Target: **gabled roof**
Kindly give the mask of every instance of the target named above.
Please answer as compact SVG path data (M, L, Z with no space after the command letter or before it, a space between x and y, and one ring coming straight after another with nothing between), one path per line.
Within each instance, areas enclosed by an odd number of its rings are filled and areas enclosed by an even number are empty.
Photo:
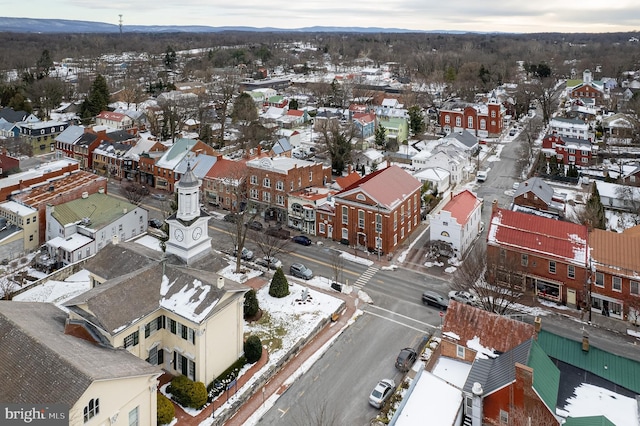
M126 118L128 117L125 114L107 111L101 111L96 117L96 119L102 119L112 121L120 122Z
M69 144L73 144L85 133L85 129L83 126L71 125L62 132L55 137L55 140L58 141Z
M564 222L535 215L512 211L495 207L492 216L487 235L487 244L507 248L512 248L568 262L577 265L583 266L587 265L587 246L588 234L586 226L568 222Z
M175 142L164 154L161 158L157 160L156 165L158 167L173 170L176 166L196 144L198 140L182 138L175 141Z
M358 181L336 194L336 198L343 197L356 192L363 191L378 203L392 210L401 202L419 189L422 185L417 179L396 165L382 169L365 176Z
M560 376L560 372L540 346L534 339L530 339L494 359L476 359L466 380L463 391L471 394L473 385L476 381L481 384L484 396L488 396L494 392L514 382L516 378L516 363L524 365L533 369L533 382L532 387L551 412L555 412Z
M285 153L291 151L292 147L287 138L281 138L272 146L271 151L276 155L280 155Z
M342 189L346 188L361 179L361 175L354 171L353 171L346 176L337 177L334 179L335 183L336 189Z
M620 233L597 229L593 229L589 236L589 244L595 268L600 272L607 272L618 276L622 275L637 280L640 273L640 236L637 231L640 230L640 226L635 226L636 229L630 228Z
M470 306L466 304L451 300L443 324L443 333L452 333L456 335L461 345L468 346L468 342L475 340L484 347L492 349L501 353L506 352L533 337L535 333L533 325L518 321ZM474 327L469 327L469 324L474 324Z
M25 119L31 115L25 111L20 110L16 111L10 107L7 107L0 109L0 117L5 119L9 122L13 123L17 123L25 120Z
M93 382L142 375L159 375L161 370L124 350L118 350L97 345L64 333L67 314L52 303L0 301L0 370L3 374L3 385L0 391L0 399L5 402L34 404L61 403L69 407L73 406Z
M463 132L455 132L448 135L444 139L454 140L465 147L471 149L478 145L478 138L466 130L461 131Z
M189 165L190 165L192 173L195 175L196 179L203 179L215 164L219 160L217 156L202 154L196 155L190 152L188 155L186 155L174 169L175 172L181 174L185 174Z
M171 257L163 262L148 262L144 268L135 269L131 272L108 281L68 301L65 306L74 312L111 335L115 335L158 309L163 308L192 322L198 324L221 309L221 301L227 294L234 293L240 297L248 289L227 279L223 288L217 288L218 275L211 270L219 270L222 265L219 259L208 256L208 258L188 267L176 264ZM96 256L95 262L119 265L122 258L140 250L140 245L133 243L121 243L105 247ZM87 263L86 268L91 272L91 264ZM88 310L81 308L86 304Z
M474 193L467 189L465 189L452 196L451 200L441 209L450 212L452 217L457 220L458 224L463 225L467 223L472 213L476 210L478 206L482 204L482 200L477 197Z
M222 179L236 181L244 179L246 175L246 159L241 159L237 161L226 159L224 157L220 157L206 174L205 178L216 179Z
M131 134L124 130L119 129L114 131L107 132L107 137L115 142L121 142L138 139L137 138L137 136Z
M595 347L591 343L588 351L582 351L582 342L569 339L546 331L542 329L538 336L538 342L548 356L598 376L640 395L640 375L629 373L640 371L640 362L619 356Z
M553 188L546 182L542 178L536 177L532 177L521 183L515 191L514 196L515 198L525 193L531 192L532 193L547 204L547 205L551 204L554 192Z

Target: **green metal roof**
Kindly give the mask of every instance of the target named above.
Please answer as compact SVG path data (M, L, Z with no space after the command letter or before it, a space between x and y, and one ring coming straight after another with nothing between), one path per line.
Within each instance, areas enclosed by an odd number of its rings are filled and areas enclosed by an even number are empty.
M195 139L181 138L177 139L166 154L166 160L170 161L176 158L180 155L183 156L195 145L197 141Z
M98 229L105 225L110 223L124 214L125 208L128 213L137 208L137 206L123 200L104 194L98 193L94 193L85 198L81 198L55 206L52 216L63 225L80 222L83 218L89 218L91 223L87 228Z
M562 337L541 329L538 336L538 343L548 356L584 370L603 378L636 393L640 393L640 374L631 374L640 371L640 362L609 353L591 345L588 351L583 351L581 342Z
M533 387L540 396L543 401L552 412L555 412L558 394L560 376L560 372L538 343L534 339L530 349L527 365L533 369Z
M587 417L580 417L576 418L572 417L568 417L565 422L563 426L617 426L606 417L604 416L589 416Z

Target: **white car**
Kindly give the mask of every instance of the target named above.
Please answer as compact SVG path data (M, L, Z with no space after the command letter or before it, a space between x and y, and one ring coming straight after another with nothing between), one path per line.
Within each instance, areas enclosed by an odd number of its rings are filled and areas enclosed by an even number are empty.
M455 291L455 290L448 293L450 299L462 303L475 306L479 306L479 302L476 296L466 291Z
M382 379L378 383L372 391L369 398L369 403L374 407L380 409L392 394L395 387L395 382L391 379Z

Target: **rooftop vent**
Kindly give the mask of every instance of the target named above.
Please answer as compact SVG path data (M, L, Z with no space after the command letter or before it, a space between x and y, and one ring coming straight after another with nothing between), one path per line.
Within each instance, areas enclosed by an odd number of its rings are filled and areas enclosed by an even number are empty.
M88 192L87 193L86 191L82 193L82 197L83 199L87 199L89 195Z

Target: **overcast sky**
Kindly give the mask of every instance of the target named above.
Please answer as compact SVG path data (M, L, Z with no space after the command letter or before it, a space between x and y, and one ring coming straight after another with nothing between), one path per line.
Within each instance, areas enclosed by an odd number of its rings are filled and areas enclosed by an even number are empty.
M517 32L623 32L640 30L640 0L536 0L347 0L149 0L30 0L26 2L0 0L1 16L81 20L118 24L120 13L124 25L181 25L236 26L291 28L314 26L377 27L422 30L441 30Z

